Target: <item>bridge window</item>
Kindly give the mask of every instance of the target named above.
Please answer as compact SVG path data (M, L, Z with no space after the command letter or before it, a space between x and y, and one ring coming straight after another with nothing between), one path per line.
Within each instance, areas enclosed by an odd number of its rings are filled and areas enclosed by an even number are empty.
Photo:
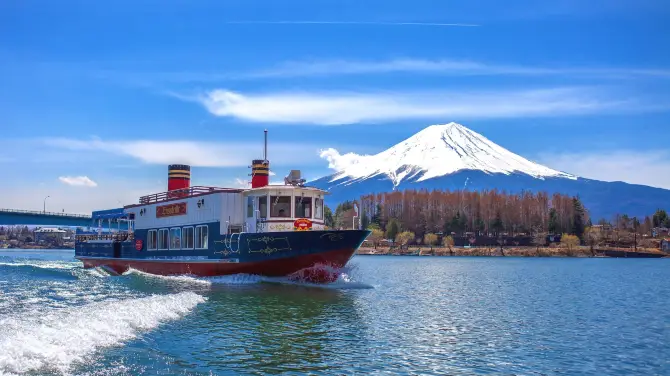
M150 250L156 250L157 248L157 230L150 230L148 231L147 240L147 249Z
M291 196L270 196L271 210L270 217L280 217L291 218Z
M247 196L247 217L249 218L253 217L254 213L254 197L249 196L248 198Z
M316 219L323 219L324 215L323 217L324 200L320 198L315 198L314 217Z
M161 250L166 250L168 249L169 241L169 236L168 229L159 229L158 232L158 249Z
M181 228L171 228L170 231L170 249L174 250L178 250L181 249Z
M296 218L311 218L312 210L312 197L295 196L295 214Z
M184 227L182 232L183 236L183 244L182 249L193 249L194 247L194 228L192 227Z
M198 249L206 249L208 246L208 228L205 224L201 226L197 226L195 229L195 248Z
M259 202L259 206L260 218L267 218L267 196L262 196L258 198Z

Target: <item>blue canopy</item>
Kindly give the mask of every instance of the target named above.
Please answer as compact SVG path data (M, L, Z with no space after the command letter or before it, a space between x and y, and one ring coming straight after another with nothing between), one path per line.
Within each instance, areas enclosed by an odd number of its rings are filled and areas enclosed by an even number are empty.
M92 211L92 219L96 220L99 219L112 219L127 218L129 213L125 213L124 208L118 208L116 209L112 209L96 211Z

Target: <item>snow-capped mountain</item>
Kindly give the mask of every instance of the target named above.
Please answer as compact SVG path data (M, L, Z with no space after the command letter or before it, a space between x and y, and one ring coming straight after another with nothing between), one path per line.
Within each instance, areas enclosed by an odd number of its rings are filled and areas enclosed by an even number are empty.
M375 155L352 158L349 165L333 175L331 182L348 183L352 180L359 180L382 176L387 176L397 187L404 179L419 182L465 170L476 170L491 174L503 174L522 173L536 178L557 177L576 179L575 176L546 167L528 160L499 146L483 136L457 123L438 125L431 125L407 139L384 151Z
M453 123L432 125L386 150L374 155L339 154L330 148L321 154L328 159L331 167L337 170L334 174L313 181L308 184L330 191L331 195L327 199L328 204L333 206L342 201L356 199L365 194L407 189L497 189L515 193L521 190L555 192L579 196L593 217L611 219L616 213L637 216L651 215L656 209L670 206L670 190L619 182L606 182L583 178L538 164L501 147L485 137L459 124Z

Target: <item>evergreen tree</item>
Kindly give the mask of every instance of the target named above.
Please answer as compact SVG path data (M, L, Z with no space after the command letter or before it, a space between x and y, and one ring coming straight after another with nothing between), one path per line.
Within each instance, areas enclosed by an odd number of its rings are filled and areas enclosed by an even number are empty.
M460 230L464 232L467 231L467 218L465 213L464 213L460 216L459 221L459 226Z
M555 208L551 208L549 212L549 215L548 230L550 234L557 234L559 231L559 224L557 212L556 212Z
M492 224L492 228L496 234L503 230L504 226L503 221L502 223L501 213L498 211Z
M572 233L578 237L578 238L582 239L584 232L585 227L584 222L585 211L583 206L578 198L574 196L573 201L573 211L574 211L572 223Z
M333 214L331 210L328 206L324 206L324 221L326 226L332 229L335 225Z
M368 228L370 224L370 221L366 213L364 211L361 216L361 227L364 229Z
M382 209L381 204L377 204L375 208L375 210L371 218L371 223L373 223L381 227L381 217Z
M460 212L457 212L455 216L453 217L452 218L450 225L451 231L456 232L457 234L461 232L461 230L462 230L460 226L461 222L460 216Z
M668 216L666 211L661 209L658 209L655 214L654 213L652 220L654 228L655 227L659 227L666 226L668 221Z
M394 240L400 231L401 227L399 223L396 218L391 218L388 222L386 228L386 235L387 239Z

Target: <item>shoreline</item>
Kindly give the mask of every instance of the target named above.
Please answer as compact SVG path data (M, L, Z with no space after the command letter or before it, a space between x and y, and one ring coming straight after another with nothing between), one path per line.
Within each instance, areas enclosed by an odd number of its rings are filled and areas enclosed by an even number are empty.
M626 248L594 248L593 252L589 246L580 246L569 249L562 247L507 247L502 249L498 247L474 247L470 248L456 247L451 249L439 247L410 247L400 250L396 248L382 247L375 249L371 247L361 247L355 255L376 256L421 256L444 257L470 256L487 257L562 257L603 258L670 258L670 254L665 253L657 249L638 248L637 250Z

